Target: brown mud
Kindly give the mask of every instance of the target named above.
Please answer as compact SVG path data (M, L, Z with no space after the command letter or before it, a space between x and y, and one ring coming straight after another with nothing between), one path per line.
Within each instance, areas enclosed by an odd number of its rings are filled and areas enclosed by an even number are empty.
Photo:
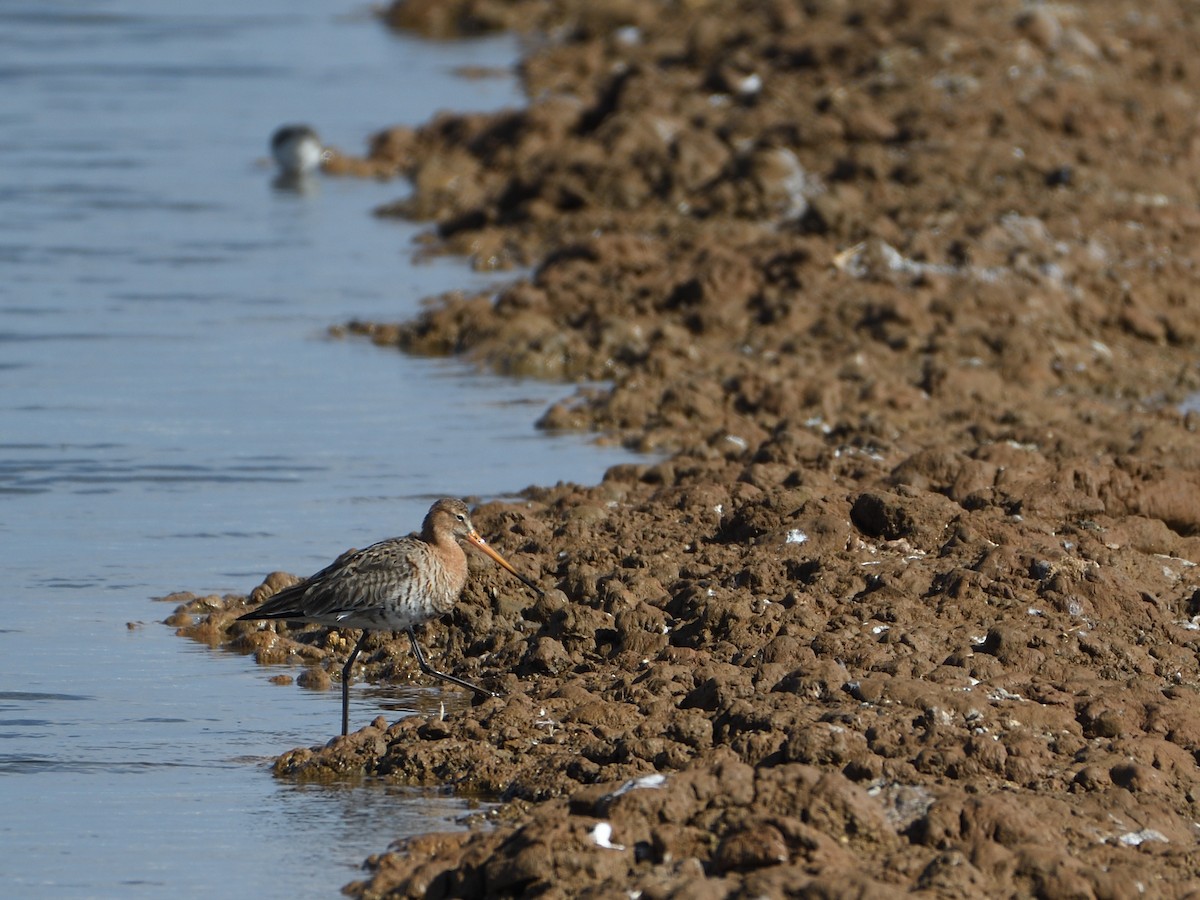
M613 468L600 485L528 489L523 504L485 504L474 521L507 557L548 589L542 599L480 560L458 610L423 634L433 662L503 693L444 719L419 715L283 754L278 776L310 780L367 775L492 793L509 802L494 828L418 838L372 859L353 896L738 897L1063 897L1200 896L1200 574L1200 417L1180 406L1199 387L1200 294L1194 257L1200 228L1200 11L1185 3L781 2L477 2L397 5L394 24L439 34L507 27L539 30L521 70L531 101L526 111L452 116L379 134L364 158L334 158L331 171L411 179L414 195L381 212L433 220L429 249L467 254L481 268L533 264L535 272L494 297L443 296L412 323L353 323L345 329L412 353L465 355L499 372L605 382L546 412L545 428L587 430L668 455L663 462ZM231 619L282 584L275 574L250 597L188 598L171 621L186 635L306 668L302 679L326 685L355 636L320 629L265 631ZM421 679L406 642L379 635L364 654L367 679Z

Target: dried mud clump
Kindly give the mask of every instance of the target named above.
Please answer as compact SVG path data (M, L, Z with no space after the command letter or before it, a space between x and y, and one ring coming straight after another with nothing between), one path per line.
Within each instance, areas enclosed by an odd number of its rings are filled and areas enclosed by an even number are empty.
M1200 457L1196 443L1200 299L1194 260L1198 229L1200 24L1185 5L970 3L748 3L576 4L448 4L424 16L544 30L522 66L530 107L494 115L452 115L378 136L363 167L409 177L415 191L388 211L432 221L431 248L468 254L483 268L532 262L535 270L494 297L445 296L410 323L354 323L350 330L413 353L466 355L497 371L600 383L545 412L547 429L588 429L659 454L658 461L610 469L601 485L528 489L521 504L484 506L474 520L523 571L540 573L541 599L481 563L457 611L424 635L439 663L502 694L446 716L417 715L281 756L280 776L313 780L365 775L489 792L507 804L494 828L418 838L371 859L352 896L1041 897L1187 896L1195 887L1200 745ZM170 620L192 637L335 673L348 638L326 630L226 629L246 598L193 598ZM367 678L419 678L405 644L379 636L363 656Z

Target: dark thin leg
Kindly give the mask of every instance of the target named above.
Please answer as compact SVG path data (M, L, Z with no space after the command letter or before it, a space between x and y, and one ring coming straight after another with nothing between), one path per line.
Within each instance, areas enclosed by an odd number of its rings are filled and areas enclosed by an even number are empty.
M348 719L349 687L351 678L352 668L357 656L363 647L369 634L368 630L363 630L361 635L348 658L342 670L342 736L348 735Z
M420 668L426 674L450 682L474 692L481 697L493 697L497 695L476 685L452 675L435 670L430 666L417 642L413 629L409 627L407 631L412 647Z

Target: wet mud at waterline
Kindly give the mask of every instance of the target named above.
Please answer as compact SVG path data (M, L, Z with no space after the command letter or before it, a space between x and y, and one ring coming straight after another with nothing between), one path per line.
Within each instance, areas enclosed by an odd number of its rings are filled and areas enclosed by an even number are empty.
M328 172L411 179L413 196L379 212L429 220L428 250L464 253L480 268L533 264L533 273L493 297L442 296L413 322L350 322L338 330L416 354L461 354L496 372L601 383L544 412L546 429L584 429L661 455L658 462L612 468L598 486L530 487L520 503L487 503L472 513L481 534L546 592L540 597L478 558L457 608L419 635L434 665L497 693L444 717L380 718L342 738L280 755L276 775L304 781L370 776L494 795L506 804L487 828L413 839L370 860L353 896L893 897L1081 897L1188 896L1200 881L1200 702L1200 453L1190 398L1199 388L1200 294L1195 264L1200 176L1200 18L1187 4L823 3L570 4L407 4L405 28L509 27L541 30L521 68L531 103L522 112L441 116L423 127L383 130L362 157L332 156ZM275 572L247 596L176 598L179 633L302 670L300 681L319 688L338 672L357 635L315 627L267 630L234 619L295 579ZM368 641L357 678L422 680L405 635Z

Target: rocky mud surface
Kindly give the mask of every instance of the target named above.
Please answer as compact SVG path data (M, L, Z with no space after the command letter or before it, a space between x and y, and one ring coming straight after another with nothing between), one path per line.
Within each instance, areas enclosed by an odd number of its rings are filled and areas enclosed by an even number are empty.
M487 2L398 4L392 24L439 34L507 27L537 30L521 68L530 107L493 115L444 115L422 127L381 131L364 157L331 159L332 172L409 178L413 195L381 212L431 220L428 249L468 254L477 267L535 266L497 297L443 296L410 323L351 323L343 329L413 353L464 354L495 371L602 383L545 412L547 429L586 429L666 456L659 462L613 468L598 486L531 487L520 504L485 504L474 517L483 534L547 591L541 598L481 560L457 610L422 635L434 663L502 693L446 718L415 716L281 755L278 777L317 780L366 775L495 794L507 803L487 828L416 838L371 859L352 896L733 897L1200 897L1200 574L1200 417L1186 403L1199 388L1200 294L1195 261L1200 219L1200 10L1186 3L850 2ZM231 622L286 581L276 572L247 597L183 597L172 621L187 636L303 667L302 679L328 684L356 634ZM421 679L406 642L378 635L363 656L366 679Z

